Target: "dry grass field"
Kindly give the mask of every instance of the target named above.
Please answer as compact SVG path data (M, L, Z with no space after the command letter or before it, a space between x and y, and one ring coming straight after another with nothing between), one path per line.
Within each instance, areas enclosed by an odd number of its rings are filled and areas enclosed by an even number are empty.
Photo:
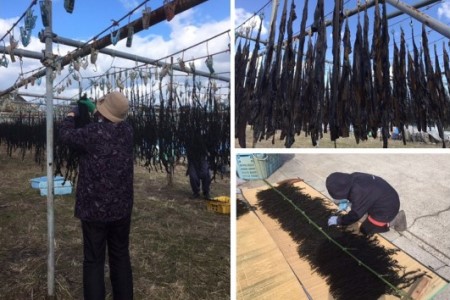
M230 216L206 211L206 200L191 200L187 198L191 195L188 179L185 175L186 166L181 164L176 167L173 185L168 187L166 174L147 170L139 166L135 166L135 203L133 212L130 239L131 258L133 270L135 299L230 299ZM31 188L29 179L46 175L45 167L36 164L31 153L26 153L24 160L15 152L11 158L5 154L5 146L0 144L0 263L2 270L0 274L0 299L45 299L47 292L47 240L46 197L40 196L39 191ZM58 299L82 299L82 240L79 220L73 217L74 192L70 195L55 195L55 261L56 295ZM222 179L219 175L211 186L212 196L230 195L230 181L228 175ZM112 299L108 272L106 267L107 299Z
M383 141L379 138L370 138L365 141L361 141L357 144L353 135L351 133L349 138L338 138L335 143L331 141L329 133L327 133L318 142L316 148L383 148ZM404 146L403 141L388 139L388 148L442 148L442 143L436 143L428 141L424 142L408 142ZM280 130L278 130L275 135L274 139L262 140L257 142L254 148L285 148L284 144L285 140L280 140ZM305 136L304 131L301 134L295 137L295 141L291 148L315 148L312 144L310 136ZM246 148L252 148L253 140L253 129L248 125L246 132ZM236 148L239 148L239 144L237 139L235 139L235 144ZM446 147L449 147L448 142Z

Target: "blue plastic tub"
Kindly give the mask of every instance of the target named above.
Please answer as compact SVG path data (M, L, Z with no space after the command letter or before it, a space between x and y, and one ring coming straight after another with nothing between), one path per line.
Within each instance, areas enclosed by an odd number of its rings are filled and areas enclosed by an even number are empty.
M55 187L54 190L54 195L58 195L71 194L72 192L72 184L68 181L67 180L64 186ZM43 196L47 196L48 190L48 188L43 188L41 189L40 190L40 195Z
M34 178L30 180L31 184L31 187L34 188L40 189L43 188L47 188L47 176L43 176L43 177ZM64 178L60 176L55 176L54 179L54 187L58 186L62 186L63 181L64 183Z
M251 180L266 179L281 166L282 162L281 156L278 154L238 154L236 160L237 158L237 171L239 178L247 180Z

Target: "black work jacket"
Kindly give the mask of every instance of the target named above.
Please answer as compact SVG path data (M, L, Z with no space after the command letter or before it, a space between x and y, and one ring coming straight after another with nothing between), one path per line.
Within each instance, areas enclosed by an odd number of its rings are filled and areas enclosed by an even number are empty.
M341 225L348 225L354 223L366 213L378 221L383 222L391 222L399 211L400 203L398 193L390 184L380 177L370 174L357 172L349 174L337 172L331 174L327 177L326 184L327 189L331 197L335 199L348 199L351 203L351 211L346 215L340 217L338 223Z

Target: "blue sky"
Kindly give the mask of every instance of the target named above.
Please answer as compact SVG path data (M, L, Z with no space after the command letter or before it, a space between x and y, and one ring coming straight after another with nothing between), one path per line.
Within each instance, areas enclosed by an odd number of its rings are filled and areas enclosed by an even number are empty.
M116 44L107 48L142 56L156 60L168 56L230 29L230 5L229 1L209 0L187 11L176 16L171 22L164 21L134 35L132 48L127 48L125 39ZM79 41L86 41L97 35L111 25L113 20L118 20L144 1L107 0L87 1L75 0L74 12L70 14L64 10L64 0L53 0L53 31L59 36ZM224 34L208 42L174 56L174 62L182 56L184 60L195 59L195 69L208 72L204 57L208 54L215 54L227 49L230 42L230 34ZM0 0L0 37L4 35L25 11L32 1L16 1ZM130 68L136 65L135 61L130 61L99 54L96 66L91 65L85 69L80 71L84 86L89 85L88 77L101 75L115 67ZM22 72L26 73L41 66L39 61L23 58L22 71L19 63L10 62L8 68L0 67L0 90L8 88L15 82ZM26 48L19 41L19 48L31 51L41 52L44 48L44 44L40 43L37 37L38 32L43 30L39 2L33 8L34 13L37 17L36 26L33 30L30 44ZM214 61L214 69L216 73L223 73L223 76L230 76L229 53L213 55ZM53 53L63 56L74 49L67 46L54 44ZM78 93L77 85L73 84L61 92L61 96L71 97ZM120 22L120 27L125 26L129 21L134 21L142 15L143 7L138 9L134 15ZM153 10L163 6L163 0L155 0L146 2L147 7ZM39 86L28 86L27 92L43 94L45 84ZM13 31L16 40L20 40L19 27L24 25L22 20ZM66 78L67 67L55 79L55 84ZM9 35L5 40L5 46L9 46ZM226 82L218 81L219 85L229 86ZM164 62L171 62L166 58ZM185 79L179 78L184 83Z
M412 50L411 28L413 28L415 37L416 45L420 46L421 40L421 23L412 18L405 14L388 20L390 39L390 56L392 57L394 39L399 46L400 36L400 28L404 28L405 38L410 50ZM268 4L263 10L265 16L264 21L263 39L267 39L271 11L272 9L272 1L264 0L247 1L243 0L236 0L235 21L235 25L238 26L255 13ZM445 0L434 3L420 9L424 13L445 24L450 25L450 0ZM433 62L434 60L434 43L438 48L438 54L442 60L442 42L448 43L448 39L431 29L427 27L429 46ZM299 32L300 25L304 1L295 1L297 18L293 26L294 34ZM349 25L351 33L352 47L355 36L358 17L355 15L349 18ZM307 27L312 24L313 20L314 11L317 1L309 1ZM326 19L332 19L332 15L334 7L334 1L325 1L325 11ZM332 60L331 48L332 46L332 26L327 27L328 44L327 59ZM351 10L357 7L357 0L344 0L344 9ZM424 0L417 0L413 1L407 0L401 1L411 6ZM387 15L397 10L394 6L387 4ZM371 21L373 20L374 12L374 8L368 8L368 15ZM284 0L280 0L280 5L278 15L280 17ZM369 30L369 35L373 33L372 24ZM291 0L288 0L288 10L290 6ZM361 13L361 23L363 20L363 13ZM361 4L365 1L359 1Z
M112 24L111 19L118 20L140 4L145 0L138 1L114 0L97 0L95 1L75 0L75 6L72 14L67 13L64 8L64 0L53 0L54 30L56 34L66 37L79 40L87 40ZM230 7L227 1L211 0L196 6L196 23L205 23L209 21L220 20L229 18L230 11ZM22 14L32 1L16 0L17 1L0 0L0 15L1 19L12 19L16 18ZM167 22L162 22L148 31L166 36L170 33L170 27ZM155 9L162 6L163 1L148 1L146 6ZM38 17L40 23L40 16L39 5L35 5L34 10ZM132 21L141 15L141 8L131 18ZM128 22L124 20L120 25L124 25ZM43 28L39 22L37 27ZM149 34L146 32L139 35ZM213 7L221 9L212 9Z

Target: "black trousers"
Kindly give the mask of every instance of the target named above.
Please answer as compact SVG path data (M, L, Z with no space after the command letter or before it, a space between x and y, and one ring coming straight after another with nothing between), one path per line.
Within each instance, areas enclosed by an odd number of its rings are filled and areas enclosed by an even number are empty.
M373 224L366 218L366 220L361 224L360 229L361 233L362 233L365 235L372 235L378 233L383 233L389 231L389 227L387 225L385 226L377 226Z
M83 268L83 288L85 300L105 300L105 289L104 274L106 246L108 246L110 277L113 293L113 299L118 300L128 300L133 299L133 287L132 272L129 251L129 237L131 218L129 217L123 219L111 222L97 222L81 221L82 226L84 255Z

